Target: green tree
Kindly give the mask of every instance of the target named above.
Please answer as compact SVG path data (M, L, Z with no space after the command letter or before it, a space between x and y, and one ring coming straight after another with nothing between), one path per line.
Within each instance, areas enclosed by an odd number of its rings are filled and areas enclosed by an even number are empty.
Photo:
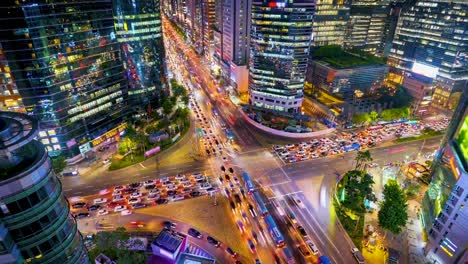
M369 115L370 121L373 122L377 121L379 114L375 111L371 111L371 113Z
M351 120L353 124L357 125L361 125L370 122L371 119L370 118L369 114L365 113L360 113L362 114L355 114L353 115Z
M141 240L133 239L131 244L128 243L130 236L127 231L123 227L119 227L114 231L103 231L99 232L94 236L93 240L95 247L89 251L89 255L92 260L94 260L98 254L102 253L118 263L147 263L147 258L145 252L141 252L130 250L130 248L134 247L143 243Z
M65 157L60 156L58 157L52 158L52 166L54 171L56 175L58 175L66 168L67 164Z
M355 158L356 163L355 168L355 170L359 170L363 168L362 167L363 165L367 165L367 162L369 162L373 160L373 159L368 149L364 151L358 151ZM365 167L364 168L365 170Z
M162 104L162 106L164 114L168 115L169 114L172 112L174 105L170 100L165 99Z
M361 213L365 211L364 203L365 199L372 201L377 201L372 191L372 187L374 183L372 176L367 173L363 171L357 170L351 170L346 173L343 177L343 186L345 190L345 200L343 201L343 205L348 208L356 212L361 212Z
M405 226L408 219L408 215L407 211L408 207L406 195L395 180L389 180L385 186L383 191L384 199L381 203L379 212L378 213L378 220L379 224L382 228L391 232L395 234L399 234L404 226Z

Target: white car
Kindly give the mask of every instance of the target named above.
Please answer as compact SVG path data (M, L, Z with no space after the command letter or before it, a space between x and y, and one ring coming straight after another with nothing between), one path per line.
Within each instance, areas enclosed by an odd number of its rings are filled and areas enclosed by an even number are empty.
M114 191L112 194L112 196L117 196L122 195L122 192L120 191Z
M160 190L158 189L152 189L151 191L150 189L149 195L153 195L160 194Z
M120 212L126 210L127 210L127 206L123 205L118 205L120 206L116 206L114 209L114 212Z
M197 181L203 180L204 178L204 176L200 174L200 175L195 176L194 179Z
M305 209L305 206L301 199L300 199L295 195L293 196L292 197L296 205L303 209Z
M139 198L132 198L128 200L129 205L130 204L134 204L142 202L141 201L141 199Z
M172 201L177 201L185 199L186 198L182 195L176 195L172 197L171 200Z
M116 202L121 201L125 199L125 197L121 195L116 195L118 196L113 196L113 202Z
M106 165L111 163L111 162L110 158L107 158L102 161L103 165Z
M225 163L226 162L228 161L227 157L223 156L222 159Z
M193 183L189 182L185 182L181 185L185 188L192 187L193 185Z
M181 181L179 180L186 179L185 175L181 174L177 174L175 177L175 179Z
M143 195L139 192L135 192L131 194L130 197L131 198L138 198L142 196Z
M199 188L203 190L206 189L204 190L208 189L212 187L211 184L207 183L201 183L203 184L199 184Z
M95 205L98 204L102 204L107 202L107 199L105 198L96 198L98 199L94 199L93 202Z
M147 200L151 201L152 200L156 200L160 198L160 195L158 194L150 194L147 198Z
M98 211L97 214L97 215L101 216L106 215L109 213L106 209L102 209Z
M177 189L177 186L172 184L168 185L167 184L166 188L168 191L172 191Z
M122 216L131 215L132 213L132 211L130 210L125 210L121 211L121 213Z
M318 249L312 241L308 240L304 243L306 243L312 251L313 254L316 255L319 253Z
M114 191L121 191L125 189L125 187L123 186L115 186L114 189Z
M145 186L154 185L154 181L152 180L148 180L144 182L143 185Z
M371 168L377 167L380 165L374 162L372 163L371 163L367 166Z

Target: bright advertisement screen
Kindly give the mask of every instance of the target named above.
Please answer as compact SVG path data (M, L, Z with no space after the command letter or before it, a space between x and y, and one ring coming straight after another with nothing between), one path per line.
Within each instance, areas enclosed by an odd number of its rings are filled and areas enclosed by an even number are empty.
M415 73L423 75L431 78L435 78L437 76L439 69L439 68L425 64L414 62L413 64L412 71Z
M463 158L466 162L468 159L468 115L466 115L460 128L458 134L456 138L456 140L459 146L461 153L459 153L461 157L459 158Z

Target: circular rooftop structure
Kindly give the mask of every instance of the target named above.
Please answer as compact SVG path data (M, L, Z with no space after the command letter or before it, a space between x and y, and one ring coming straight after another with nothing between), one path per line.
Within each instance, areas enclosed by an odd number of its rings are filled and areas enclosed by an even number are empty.
M23 146L34 139L37 135L38 131L38 122L31 117L25 114L13 112L8 112L0 111L0 152L10 152L15 150Z

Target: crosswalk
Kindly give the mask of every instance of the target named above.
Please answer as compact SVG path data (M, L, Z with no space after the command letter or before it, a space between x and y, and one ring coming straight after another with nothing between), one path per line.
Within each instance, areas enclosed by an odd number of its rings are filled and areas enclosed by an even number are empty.
M193 255L200 256L211 259L213 259L213 258L209 253L198 247L192 244L188 243L188 245L185 251L185 252Z

